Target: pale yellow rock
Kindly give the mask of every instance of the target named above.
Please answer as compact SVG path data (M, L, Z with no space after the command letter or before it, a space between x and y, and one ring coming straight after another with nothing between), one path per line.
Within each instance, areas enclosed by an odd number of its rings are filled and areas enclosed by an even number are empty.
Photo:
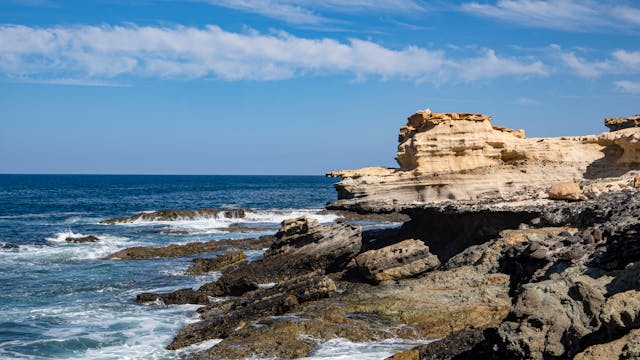
M411 350L407 350L396 354L392 356L387 358L387 360L420 360L420 354L418 350L412 349Z
M558 182L584 182L590 186L588 194L602 193L614 187L591 187L601 181L610 182L629 178L628 172L640 169L640 128L632 127L596 135L550 138L526 138L523 130L515 130L492 125L490 116L470 113L433 113L429 111L419 111L408 118L407 123L400 131L397 155L398 170L378 167L334 172L328 175L343 178L335 185L339 193L339 200L332 205L337 207L367 210L390 210L454 200L477 200L485 198L508 197L526 193L532 198L542 191L546 193L550 184ZM621 183L620 188L631 188L633 182Z
M548 195L550 199L557 200L565 200L576 201L580 200L580 186L573 182L560 182L552 185L549 191Z

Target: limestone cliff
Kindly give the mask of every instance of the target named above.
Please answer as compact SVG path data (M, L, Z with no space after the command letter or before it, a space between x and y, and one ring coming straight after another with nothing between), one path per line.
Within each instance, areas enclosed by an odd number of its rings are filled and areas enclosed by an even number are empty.
M448 201L478 201L484 199L512 201L518 199L537 199L547 202L547 190L555 182L576 182L583 186L586 194L599 193L611 183L618 187L632 186L633 176L640 167L640 130L637 117L608 119L606 123L613 131L597 135L551 138L526 138L523 130L515 130L492 125L490 116L470 113L433 113L427 109L411 115L400 130L397 157L399 168L385 168L377 167L331 172L327 176L343 178L336 186L339 200L331 204L329 208L365 211L394 211Z

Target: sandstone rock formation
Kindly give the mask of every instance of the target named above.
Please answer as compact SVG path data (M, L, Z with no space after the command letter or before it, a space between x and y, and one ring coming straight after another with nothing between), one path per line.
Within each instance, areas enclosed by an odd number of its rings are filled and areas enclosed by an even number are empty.
M552 185L548 193L549 199L556 200L563 200L576 201L580 200L580 186L573 182L560 182Z
M457 113L433 113L429 110L423 110L409 117L407 124L400 130L397 160L400 168L394 169L376 167L332 172L328 176L343 178L335 186L338 192L338 200L330 204L328 208L381 212L396 211L421 205L450 201L505 198L518 194L527 193L529 197L546 198L545 194L551 183L558 182L588 182L601 178L620 177L640 167L640 128L631 126L629 121L624 122L624 127L614 126L615 132L575 137L545 138L526 138L523 132L490 125L491 117L479 114Z

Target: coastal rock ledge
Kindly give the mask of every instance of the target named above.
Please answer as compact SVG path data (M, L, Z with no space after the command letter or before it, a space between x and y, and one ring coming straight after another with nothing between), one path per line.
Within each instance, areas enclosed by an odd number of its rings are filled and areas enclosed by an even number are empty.
M428 109L417 112L409 117L406 125L400 129L397 157L399 168L370 167L357 170L345 170L328 173L329 177L343 178L335 186L338 193L338 200L328 205L329 209L355 210L361 212L392 212L423 205L456 201L470 201L503 199L507 202L517 199L548 200L548 190L554 183L573 182L585 187L584 195L594 197L606 189L632 186L633 170L638 170L640 163L640 131L638 117L606 119L606 123L613 131L596 135L550 138L526 138L523 131L491 125L491 116L466 113L433 113Z
M413 114L400 132L397 169L375 168L330 173L343 178L336 186L339 198L329 208L375 215L397 212L408 219L399 226L364 228L347 223L322 224L306 216L284 221L276 235L254 240L237 240L215 258L198 259L190 273L221 271L220 277L195 289L187 288L164 294L142 293L135 299L146 306L192 303L201 305L199 321L187 324L166 348L176 350L217 338L215 345L184 356L189 359L297 358L309 356L321 344L337 337L360 343L395 338L436 341L394 355L393 359L629 359L640 357L640 128L635 117L607 119L612 132L579 137L527 139L524 132L493 126L489 116L469 113L432 113L428 110ZM132 259L187 255L224 249L209 242L122 250L109 258ZM243 244L267 248L262 258L251 261L236 251Z

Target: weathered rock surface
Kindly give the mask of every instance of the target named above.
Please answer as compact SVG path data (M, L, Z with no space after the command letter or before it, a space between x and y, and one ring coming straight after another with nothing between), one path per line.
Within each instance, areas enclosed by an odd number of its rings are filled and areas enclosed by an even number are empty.
M136 296L136 302L141 304L148 303L154 303L160 301L165 305L180 304L197 304L204 305L209 303L208 297L204 293L188 288L183 289L168 293L163 294L147 293L142 293Z
M228 312L212 316L204 315L205 320L187 326L181 330L167 347L169 349L178 349L204 340L228 337L234 331L244 323L269 315L280 315L302 303L331 296L335 293L336 287L333 281L325 276L313 274L296 278L279 284L272 288L258 290L248 293L233 304Z
M241 239L232 239L214 240L206 242L196 242L178 245L179 244L172 244L162 247L137 247L127 248L107 256L108 259L143 259L173 257L179 257L197 254L224 250L232 247L239 250L257 250L269 247L274 239L272 236L263 236L259 238Z
M474 200L486 198L507 198L520 193L529 193L538 198L546 198L546 191L551 182L588 182L596 179L629 176L627 172L640 168L640 128L632 127L598 135L554 138L525 138L523 131L516 131L491 125L489 116L477 114L451 114L433 113L427 110L417 112L408 119L407 125L400 130L397 158L399 169L390 169L377 167L333 172L327 175L343 179L335 185L338 192L338 200L330 204L327 208L377 212L389 212L452 200Z
M355 258L356 266L365 278L378 282L388 280L395 280L414 276L436 268L441 264L437 257L429 252L429 248L421 241L413 239L408 239L386 247L376 250L370 250L359 255Z
M107 224L130 223L140 221L172 221L187 220L210 219L217 219L224 218L229 219L242 218L246 215L244 209L222 210L206 208L196 210L178 210L170 209L151 212L141 212L129 217L122 217L109 219L101 221L102 224Z
M612 131L616 131L628 128L636 127L640 127L640 115L637 115L626 118L609 118L605 119L605 125Z
M94 242L98 242L100 239L98 237L91 235L87 235L89 236L75 237L68 237L64 240L69 243L81 243Z
M185 271L187 275L196 275L216 271L223 271L231 267L238 267L247 263L247 256L242 252L229 252L213 258L198 258L191 260L195 263Z
M328 273L339 271L359 252L362 246L361 228L344 224L334 224L330 226L321 225L316 220L304 217L284 221L280 230L276 235L274 241L261 259L250 263L246 266L224 273L218 281L219 286L235 282L241 279L258 283L268 283L281 281L307 273L319 270Z

